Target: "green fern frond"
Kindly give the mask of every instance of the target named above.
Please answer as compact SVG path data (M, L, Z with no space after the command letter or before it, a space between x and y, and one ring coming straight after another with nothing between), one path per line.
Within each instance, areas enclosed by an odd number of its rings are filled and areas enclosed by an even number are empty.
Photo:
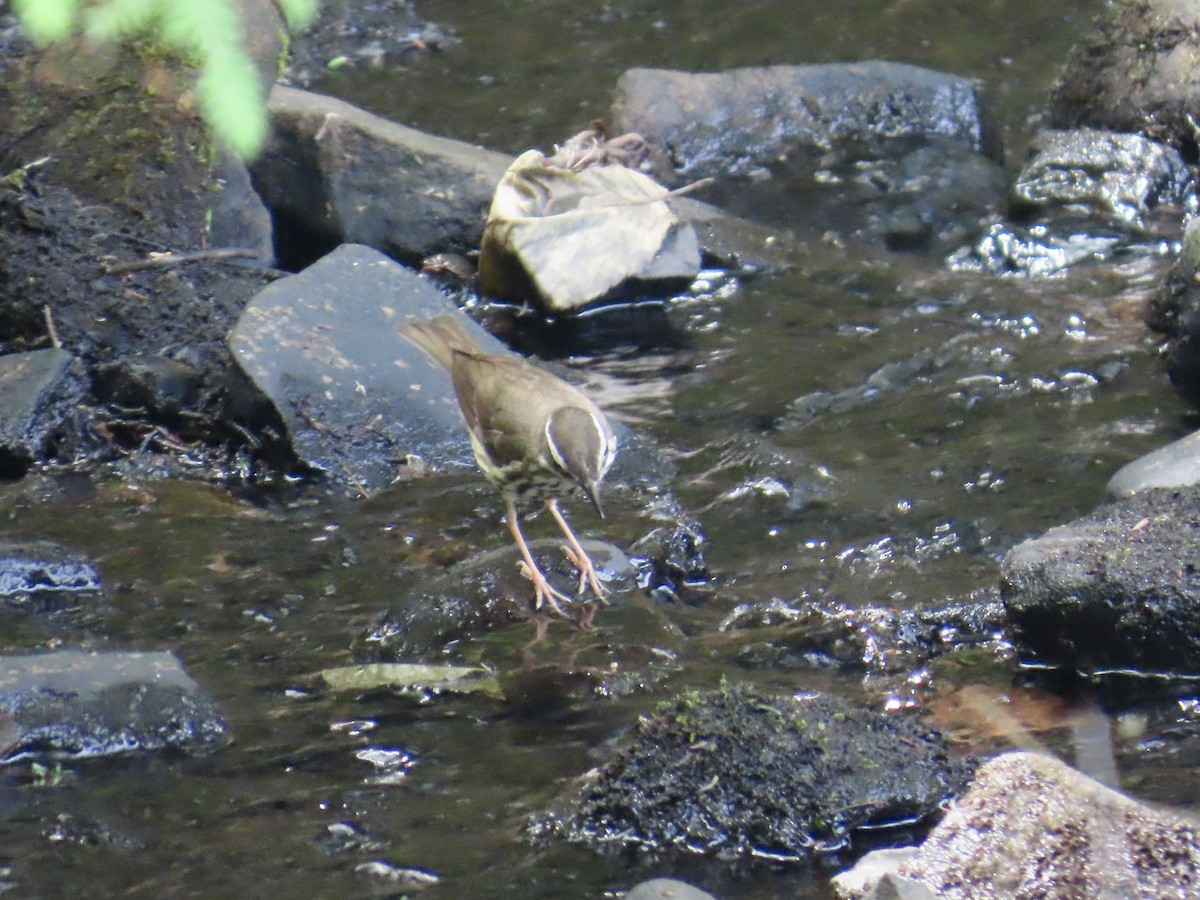
M59 41L80 30L93 40L106 43L148 31L164 44L198 63L200 70L197 92L202 112L214 133L237 153L248 158L260 149L267 133L265 102L254 67L243 47L241 24L234 0L94 0L85 4L85 0L13 0L14 7L25 33L40 43ZM280 8L290 28L297 29L310 22L317 10L318 0L279 0Z
M290 30L297 30L306 26L315 18L318 7L318 0L281 0L280 6Z
M61 40L71 34L79 13L80 0L14 0L13 6L25 30L34 41L44 43Z
M97 42L111 42L121 37L136 34L145 31L168 11L169 4L159 0L107 0L107 2L86 7L82 13L83 30L88 37Z

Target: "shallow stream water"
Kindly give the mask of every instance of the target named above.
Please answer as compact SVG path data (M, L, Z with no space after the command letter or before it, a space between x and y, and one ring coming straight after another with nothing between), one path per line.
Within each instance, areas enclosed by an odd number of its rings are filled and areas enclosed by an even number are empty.
M1140 323L1141 304L1167 260L1151 251L1085 265L1065 277L1033 280L948 272L941 259L888 253L806 218L802 197L782 193L777 203L804 238L783 274L722 282L666 305L657 341L621 341L566 360L612 413L650 440L679 467L672 491L702 523L713 587L708 604L659 606L640 596L601 611L594 633L555 626L541 645L526 625L450 646L445 661L530 670L564 660L608 659L613 646L664 646L663 665L642 665L643 685L607 699L569 699L550 707L480 698L334 694L316 688L315 673L350 662L372 620L406 591L406 566L445 565L507 545L499 496L476 474L459 474L403 484L364 502L297 485L252 502L213 487L165 482L134 484L44 473L0 488L0 538L55 540L97 562L109 592L99 607L36 620L5 614L6 651L57 645L172 650L222 706L237 740L207 759L152 758L77 764L49 783L11 769L0 784L7 823L3 856L23 897L400 897L400 886L355 869L377 858L439 874L427 897L595 897L674 870L606 862L575 848L534 851L522 836L527 819L588 768L637 716L676 691L729 678L787 690L832 689L867 703L920 702L939 710L965 748L1039 742L1066 756L1114 754L1123 780L1136 795L1191 806L1198 800L1193 760L1139 740L1190 713L1174 692L1117 702L1085 690L1066 697L992 671L939 673L932 686L863 682L862 674L754 667L716 627L737 603L772 598L908 607L995 589L1000 555L1016 542L1095 507L1118 466L1189 431L1187 411L1164 379L1156 345ZM1058 66L1101 2L721 2L571 4L556 0L470 5L437 0L419 11L456 31L461 42L386 70L340 70L315 86L406 124L513 153L561 140L606 111L616 75L633 64L708 70L741 65L889 58L982 78L1006 143L1016 155ZM681 871L722 898L825 897L820 872L758 868L734 877L716 865ZM578 508L579 529L626 547L655 527L642 496L615 486L604 524ZM1005 716L952 714L982 707L1004 707Z

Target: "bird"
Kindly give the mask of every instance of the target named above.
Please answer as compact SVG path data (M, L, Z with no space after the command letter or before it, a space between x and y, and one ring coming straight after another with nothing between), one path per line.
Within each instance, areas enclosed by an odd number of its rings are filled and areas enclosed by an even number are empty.
M449 373L466 424L475 459L483 474L502 491L508 528L521 554L524 572L534 585L534 610L546 605L557 614L566 616L559 602L572 599L551 585L537 565L521 530L518 509L541 501L566 538L565 553L579 571L578 596L588 589L603 603L606 592L597 577L595 567L559 509L559 500L582 492L604 518L599 488L617 453L617 439L603 411L579 389L523 358L484 351L454 316L441 315L431 319L410 321L397 330Z

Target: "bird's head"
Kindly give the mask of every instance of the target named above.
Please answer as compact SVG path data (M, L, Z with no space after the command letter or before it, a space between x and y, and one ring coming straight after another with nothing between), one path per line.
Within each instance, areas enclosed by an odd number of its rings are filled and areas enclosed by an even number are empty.
M545 432L550 452L556 465L582 488L584 492L593 503L602 518L604 514L600 499L600 484L616 455L616 439L602 413L577 406L565 406L556 410L548 419Z

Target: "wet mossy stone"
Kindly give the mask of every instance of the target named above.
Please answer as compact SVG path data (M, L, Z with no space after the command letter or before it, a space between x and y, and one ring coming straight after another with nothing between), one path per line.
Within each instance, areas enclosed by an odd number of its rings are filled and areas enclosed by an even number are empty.
M969 765L949 753L943 739L915 713L890 714L831 696L774 695L747 688L686 692L637 725L628 746L590 776L567 814L548 816L532 826L536 837L556 836L606 852L637 850L648 854L677 853L709 855L732 860L756 858L797 862L847 846L857 830L908 826L932 816L944 800L964 789Z

